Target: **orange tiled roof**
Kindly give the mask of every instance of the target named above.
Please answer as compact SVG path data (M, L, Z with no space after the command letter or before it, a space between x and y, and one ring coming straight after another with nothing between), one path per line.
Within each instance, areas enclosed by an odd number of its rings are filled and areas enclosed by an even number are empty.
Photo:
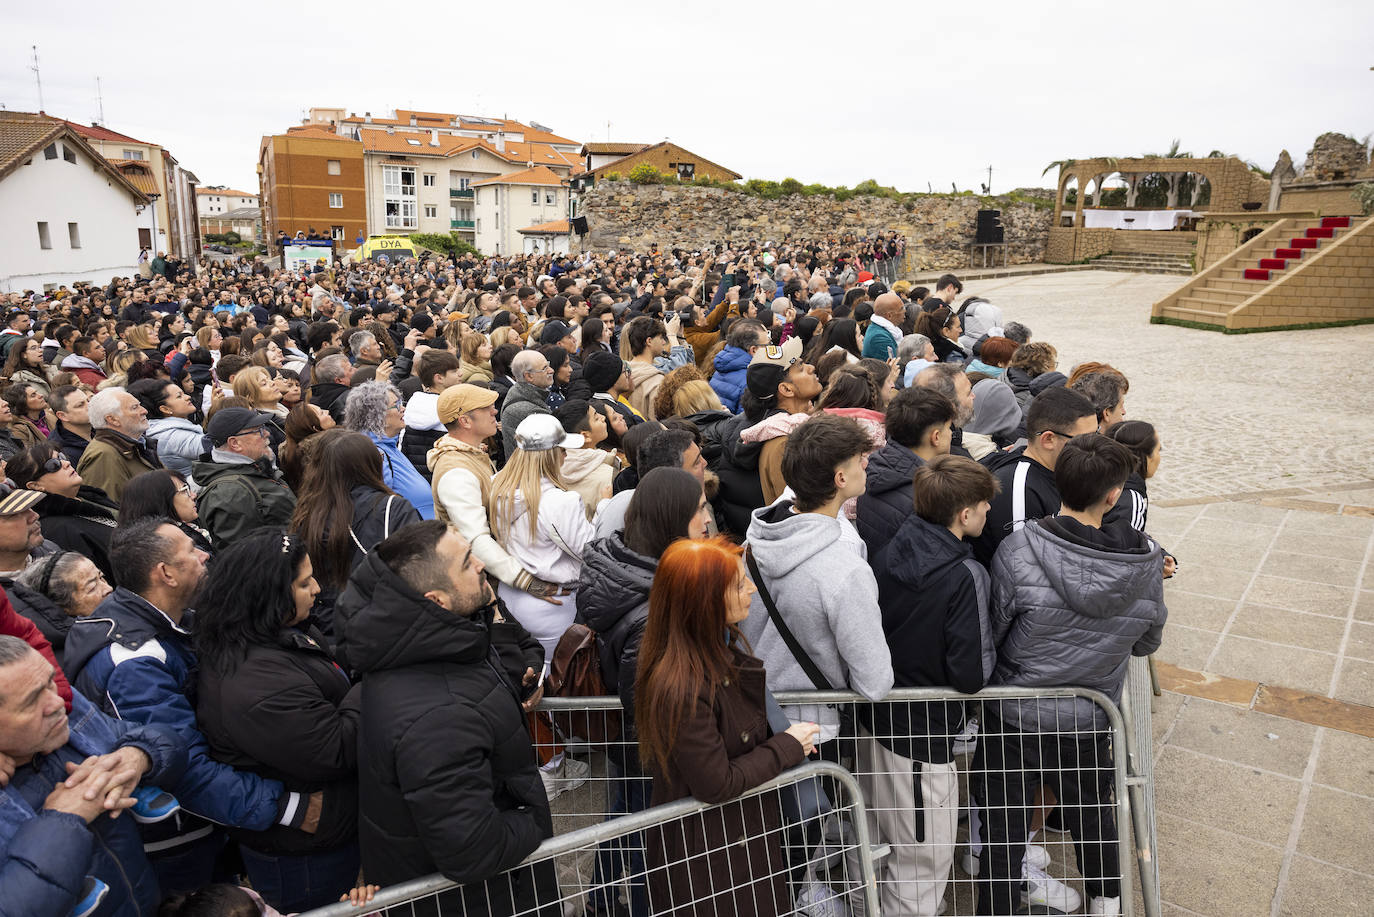
M503 184L562 186L565 181L548 168L542 165L526 169L510 174L499 176L473 183L473 186Z
M506 151L503 155L508 161L524 163L533 162L537 165L545 165L555 168L566 168L576 171L582 167L577 154L560 151L545 143L517 142L506 141Z
M316 125L297 125L287 129L286 134L293 137L311 139L351 140L330 130Z
M119 133L98 125L85 125L74 122L64 121L84 138L93 140L134 143L146 145L153 145Z
M41 113L11 112L0 112L0 178L4 177L50 143L60 139L73 145L122 184L124 188L139 200L146 200L146 194L108 160L95 151L70 123Z
M438 146L430 146L430 137L427 133L405 132L388 133L384 130L361 130L359 134L364 151L433 156L450 156L485 144L475 138L438 134Z
M606 142L590 142L584 144L582 148L583 154L608 155L626 155L639 152L646 148L645 144L638 143Z
M517 230L520 234L568 234L570 231L570 224L568 219L562 219L532 226Z
M107 158L107 161L117 170L133 185L145 194L161 194L153 175L145 162L137 160L129 160Z

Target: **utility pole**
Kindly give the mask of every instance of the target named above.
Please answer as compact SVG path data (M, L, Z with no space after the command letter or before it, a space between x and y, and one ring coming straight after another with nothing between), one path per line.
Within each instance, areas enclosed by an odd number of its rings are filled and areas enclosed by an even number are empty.
M44 111L44 104L39 65L36 45L31 46L33 63L30 68L34 73L37 88L39 107L40 112Z
M990 195L991 193L991 186L993 167L989 164L988 171L988 181L986 187L986 193Z
M103 96L101 86L101 80L98 75L96 78L97 88L98 116L100 125L105 126L105 116L103 108Z

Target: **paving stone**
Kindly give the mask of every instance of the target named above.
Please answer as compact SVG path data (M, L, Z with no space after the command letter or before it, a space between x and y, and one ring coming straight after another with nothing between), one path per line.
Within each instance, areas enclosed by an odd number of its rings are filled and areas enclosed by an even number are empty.
M1216 757L1300 778L1307 764L1317 730L1314 726L1197 698L1189 698L1177 717L1169 744Z
M1230 502L1207 505L1201 517L1208 521L1221 520L1253 526L1264 526L1279 527L1287 518L1290 513L1286 510L1241 502Z
M1187 699L1186 695L1167 690L1163 690L1160 695L1151 699L1151 720L1153 739L1156 746L1162 741L1164 735L1174 722L1177 714Z
M1334 696L1339 699L1374 707L1374 663L1346 658L1343 664Z
M1266 643L1233 635L1224 637L1207 670L1215 673L1324 694L1328 690L1335 665L1335 656L1297 648Z
M1235 600L1197 594L1172 586L1172 580L1165 585L1165 600L1168 610L1168 625L1176 624L1220 633L1235 610L1237 604Z
M1311 583L1270 574L1259 574L1246 595L1246 602L1308 611L1335 617L1345 617L1348 613L1354 590L1350 588L1317 583Z
M1155 654L1157 658L1174 664L1182 668L1198 671L1203 669L1217 644L1220 635L1214 632L1198 630L1169 622L1165 627L1162 644Z
M1314 583L1342 586L1355 587L1361 573L1362 562L1339 558L1297 554L1271 549L1260 570L1261 573L1291 578Z
M1193 753L1171 744L1161 752L1156 769L1156 807L1158 812L1176 815L1263 843L1281 846L1286 843L1300 788L1298 780ZM1161 849L1168 846L1161 840Z
M1301 531L1319 534L1368 539L1374 532L1374 519L1358 516L1334 516L1306 513L1294 513L1285 526L1284 534Z
M1368 874L1374 872L1374 845L1368 843L1369 826L1374 823L1374 799L1358 796L1321 786L1313 786L1309 796L1297 848L1299 852L1336 865ZM1364 838L1364 843L1352 843L1356 838Z
M1220 570L1235 571L1250 574L1259 568L1268 539L1264 539L1264 543L1253 545L1229 543L1198 533L1196 525L1189 535L1178 541L1167 543L1168 550L1180 561L1180 576L1192 577Z
M1360 591L1357 597L1354 611L1354 615L1357 620L1366 621L1374 621L1374 591Z
M1209 917L1252 917L1268 914L1282 861L1281 850L1161 813L1158 819L1161 897L1164 902L1184 908L1189 915L1203 914Z
M1328 728L1324 733L1313 779L1316 783L1366 796L1374 795L1374 738Z
M1291 530L1292 526L1286 526L1274 544L1274 550L1295 553L1339 558L1359 562L1364 558L1369 544L1369 538L1347 537L1340 535Z
M1363 660L1374 662L1374 624L1357 621L1352 622L1346 649L1346 656Z
M1328 917L1369 913L1371 901L1374 901L1374 877L1332 866L1301 855L1295 855L1290 867L1282 901L1278 912L1281 917Z
M1203 564L1194 564L1187 560L1187 553L1180 553L1180 569L1172 581L1180 588L1193 593L1226 599L1237 600L1245 593L1255 575L1251 571L1227 569Z
M1346 620L1342 619L1246 603L1237 612L1229 633L1329 653L1338 652L1345 633Z

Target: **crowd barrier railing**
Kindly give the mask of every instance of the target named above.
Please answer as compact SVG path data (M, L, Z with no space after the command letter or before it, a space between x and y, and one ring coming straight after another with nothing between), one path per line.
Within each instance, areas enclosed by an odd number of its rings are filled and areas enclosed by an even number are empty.
M791 771L743 798L757 801L807 774L823 775L822 786L837 810L801 832L774 825L719 838L721 850L762 838L764 846L784 849L786 865L768 862L766 875L786 874L792 907L807 917L843 917L1041 913L1086 913L1094 897L1119 898L1119 914L1134 915L1137 886L1145 917L1160 915L1148 749L1149 701L1122 700L1128 715L1102 693L1080 688L993 687L972 696L937 688L896 689L879 703L845 691L776 692L777 701L800 719L844 722L840 740L823 748L830 762ZM557 887L535 905L498 912L549 917L691 913L698 899L670 883L650 902L645 891L663 871L650 858L645 829L670 823L686 838L690 819L726 809L689 801L649 808L650 781L641 774L634 741L626 733L619 699L614 697L546 698L531 722L550 795L555 834L521 868L552 863ZM454 890L453 884L436 877L382 890L373 907L406 904L410 915L488 913L491 907L419 905ZM978 721L977 731L949 744L949 727L962 713ZM345 905L311 913L310 917L359 917ZM729 915L740 902L696 911ZM562 910L541 910L556 900Z
M696 913L735 917L796 913L815 917L878 914L874 859L885 851L872 849L862 794L855 777L833 762L806 762L730 801L711 806L688 798L569 830L545 841L521 864L483 882L459 885L438 874L383 888L363 908L341 903L310 911L299 917L351 917L379 913L412 917L570 917L585 914L654 917L671 913ZM625 855L612 870L600 858L609 851ZM806 800L823 800L824 805L809 806Z

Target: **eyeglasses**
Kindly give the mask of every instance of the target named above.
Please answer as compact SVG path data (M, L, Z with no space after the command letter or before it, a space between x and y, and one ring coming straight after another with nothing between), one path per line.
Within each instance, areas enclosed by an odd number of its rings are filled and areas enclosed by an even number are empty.
M175 492L179 494L190 496L192 492L188 484L184 483L175 486Z
M1064 437L1068 442L1083 434L1070 434L1059 431L1049 430L1045 431L1057 436Z
M264 438L269 438L270 435L265 425L259 427L241 431L233 436L238 436L259 435Z

